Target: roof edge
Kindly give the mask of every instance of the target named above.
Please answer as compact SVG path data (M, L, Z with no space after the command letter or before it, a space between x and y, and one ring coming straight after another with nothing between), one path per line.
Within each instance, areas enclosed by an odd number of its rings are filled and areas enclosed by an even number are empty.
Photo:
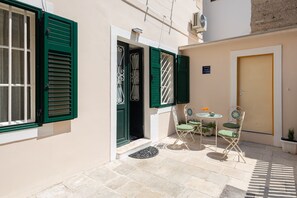
M275 35L281 33L285 33L297 31L297 24L296 26L292 26L284 28L271 30L271 31L262 32L249 34L236 37L227 38L219 40L212 41L203 43L198 43L182 46L179 47L178 50L184 50L198 47L202 47L211 45L225 43L230 41L234 41L242 39L253 38L261 37L266 36Z

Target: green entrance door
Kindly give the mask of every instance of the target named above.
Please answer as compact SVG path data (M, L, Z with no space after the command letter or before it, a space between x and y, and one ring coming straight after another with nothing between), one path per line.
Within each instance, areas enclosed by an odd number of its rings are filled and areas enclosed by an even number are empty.
M120 146L126 144L130 141L129 132L129 96L128 92L129 78L129 48L128 44L118 41L117 46L117 146Z

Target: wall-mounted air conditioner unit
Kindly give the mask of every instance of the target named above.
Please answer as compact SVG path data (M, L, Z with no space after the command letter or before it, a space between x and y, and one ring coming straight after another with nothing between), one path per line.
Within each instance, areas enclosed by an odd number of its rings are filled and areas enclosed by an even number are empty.
M192 29L197 31L198 32L203 32L207 30L207 20L206 16L205 16L201 13L199 12L195 12L197 13L193 13Z

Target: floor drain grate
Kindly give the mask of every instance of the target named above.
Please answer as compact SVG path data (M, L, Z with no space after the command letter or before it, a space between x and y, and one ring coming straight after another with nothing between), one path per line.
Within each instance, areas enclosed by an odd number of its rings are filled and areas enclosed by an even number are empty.
M150 146L146 148L134 153L129 155L129 157L139 159L144 159L151 158L157 155L158 155L159 151L158 149L152 146Z

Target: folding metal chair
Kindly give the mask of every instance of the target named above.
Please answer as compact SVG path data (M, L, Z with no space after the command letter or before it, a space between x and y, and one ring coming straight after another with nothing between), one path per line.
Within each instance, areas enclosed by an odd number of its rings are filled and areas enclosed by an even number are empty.
M194 127L194 131L190 133L192 138L194 142L195 140L193 136L192 133L194 134L196 133L200 134L200 132L201 122L197 120L195 115L194 114L193 109L187 105L185 105L184 108L184 112L186 124L190 125Z
M242 112L243 112L242 108L239 106L232 106L229 111L230 115L229 113L229 121L227 123L223 123L223 127L230 129L239 129L240 127L240 119L239 121Z
M188 145L186 143L186 137L189 133L193 139L193 137L191 133L196 129L191 125L187 124L179 124L178 118L177 116L176 109L174 106L172 109L172 113L175 125L175 128L178 138L174 143L173 145L174 145L179 141L180 141L189 149Z
M245 163L246 162L244 158L243 159L242 151L238 145L239 144L241 132L245 115L245 113L243 110L240 114L240 117L237 119L240 121L239 124L239 129L224 130L220 130L218 133L218 135L228 142L229 144L225 149L223 152L224 156L223 155L222 159L225 158L232 149L236 151L238 154L238 159L239 161L241 157Z

